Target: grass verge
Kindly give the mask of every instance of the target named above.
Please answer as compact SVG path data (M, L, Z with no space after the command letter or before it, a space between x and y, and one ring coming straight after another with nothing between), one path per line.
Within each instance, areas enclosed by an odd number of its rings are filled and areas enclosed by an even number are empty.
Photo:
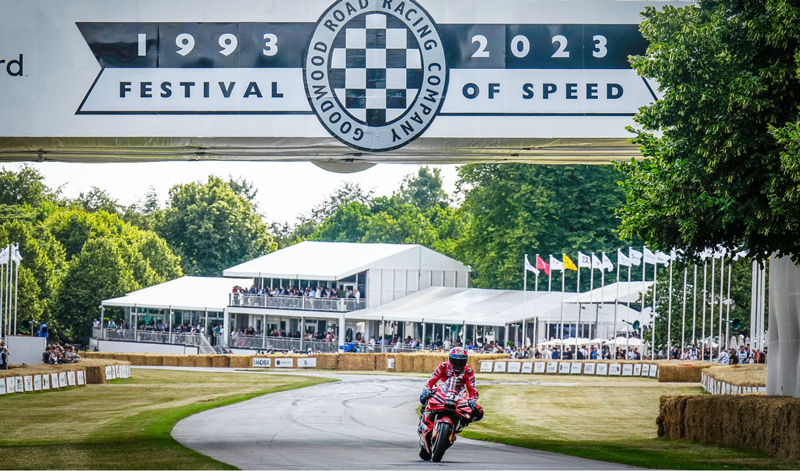
M133 378L59 392L8 396L1 398L5 412L0 416L0 460L4 469L236 469L185 447L171 437L170 432L176 423L187 416L213 408L231 404L269 393L304 387L330 381L329 379L288 376L156 370L135 370Z
M658 400L662 394L697 394L703 392L701 388L688 385L670 385L663 387L637 387L631 384L610 386L607 382L585 383L578 387L562 387L527 385L479 385L482 394L480 402L486 410L486 418L463 432L463 437L503 443L575 456L648 468L675 469L798 469L800 463L776 458L757 451L744 450L718 445L660 439L656 438L656 419L659 411Z

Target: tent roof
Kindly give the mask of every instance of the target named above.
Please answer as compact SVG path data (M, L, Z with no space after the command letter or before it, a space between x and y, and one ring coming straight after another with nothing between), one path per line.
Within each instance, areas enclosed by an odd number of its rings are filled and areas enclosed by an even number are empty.
M234 285L248 286L253 283L253 279L242 279L211 277L193 277L187 276L129 293L125 296L101 301L103 306L139 307L161 309L170 309L222 312L228 306L229 296Z
M621 304L629 301L633 303L637 302L641 293L647 291L654 283L653 281L622 282L614 283L577 295L573 293L568 293L572 295L564 299L564 303L614 303L617 298Z
M368 269L409 269L469 272L469 268L460 262L420 245L402 244L382 244L305 241L224 270L223 276L237 276L330 281L343 279Z
M346 314L348 318L366 320L387 320L415 322L502 326L508 324L521 322L524 318L530 321L536 317L541 321L557 322L561 320L561 300L574 295L574 293L548 292L533 293L520 291L464 288L432 287L378 307L354 312ZM586 321L594 320L597 316L601 322L614 322L614 306L601 306L599 311L584 305L580 317ZM636 320L640 319L640 313L623 305L617 305L617 319ZM565 322L574 321L578 319L578 305L564 303L563 318Z

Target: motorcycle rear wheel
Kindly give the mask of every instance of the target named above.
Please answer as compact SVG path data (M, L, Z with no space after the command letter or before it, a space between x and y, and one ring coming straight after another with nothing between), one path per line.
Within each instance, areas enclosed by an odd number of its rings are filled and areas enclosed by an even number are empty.
M443 422L438 425L437 432L437 436L434 443L431 458L432 462L440 462L446 450L450 444L449 439L451 432L451 424Z
M419 456L422 460L426 461L430 461L431 459L431 455L422 444L421 442L419 445Z

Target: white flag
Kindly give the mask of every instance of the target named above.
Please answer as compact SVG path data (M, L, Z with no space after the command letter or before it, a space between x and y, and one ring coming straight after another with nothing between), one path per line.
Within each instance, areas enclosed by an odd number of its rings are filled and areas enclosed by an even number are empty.
M733 258L734 261L736 261L740 258L747 257L749 251L745 250L744 251L740 251L735 254Z
M672 258L668 255L660 251L657 251L655 255L656 258L658 262L667 266L668 266L671 259Z
M622 266L625 266L630 267L631 265L631 259L624 255L621 250L618 249L617 259L617 263Z
M602 270L604 268L603 264L600 260L595 254L591 254L591 260L592 258L591 264L592 264L591 268L594 269Z
M580 252L578 252L578 268L592 268L592 262L589 256L584 254Z
M0 265L4 265L8 263L9 259L9 251L7 246L6 248L1 251L0 252Z
M705 260L711 256L712 256L713 252L711 249L707 248L697 255L703 260Z
M564 265L561 261L550 255L549 263L550 265L551 273L552 271L553 270L559 270L563 272L565 270Z
M22 257L19 251L19 245L17 244L16 246L12 247L12 251L11 260L12 260L18 264L22 261Z
M631 261L632 265L637 266L639 266L641 263L643 255L642 253L634 249L630 249L631 255Z
M614 266L611 261L605 253L603 253L602 256L602 267L610 272L614 270Z
M654 264L658 263L658 260L655 255L655 254L646 247L643 248L644 256L644 263L647 264L651 264L656 265Z
M526 253L525 256L525 269L529 271L534 272L536 276L538 276L540 272L539 270L529 263L528 258Z

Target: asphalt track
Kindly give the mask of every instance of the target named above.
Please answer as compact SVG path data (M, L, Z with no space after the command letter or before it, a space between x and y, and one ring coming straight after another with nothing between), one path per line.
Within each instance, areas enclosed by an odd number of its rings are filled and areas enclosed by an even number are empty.
M416 427L418 418L416 412L422 379L403 377L335 374L319 376L334 377L341 381L301 389L270 394L236 404L199 413L180 421L172 431L172 436L182 444L210 457L243 469L329 469L333 470L446 468L463 470L542 469L630 469L622 465L589 460L553 453L459 438L440 463L423 462L418 456Z

